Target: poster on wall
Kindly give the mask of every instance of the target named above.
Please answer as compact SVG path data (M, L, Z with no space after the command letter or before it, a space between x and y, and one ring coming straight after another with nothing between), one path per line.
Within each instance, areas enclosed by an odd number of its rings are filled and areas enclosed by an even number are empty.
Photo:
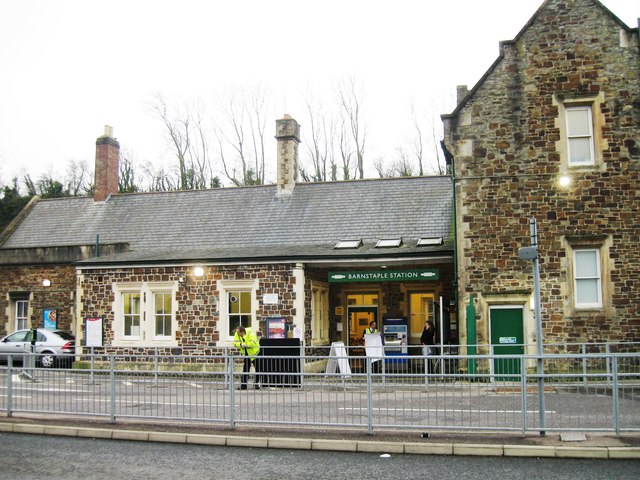
M275 317L266 319L267 327L267 338L273 339L274 338L286 338L286 322L285 318L281 317Z
M103 347L103 317L86 317L85 320L85 345L88 347Z
M57 309L49 308L45 308L43 311L43 328L47 329L51 329L53 330L57 329L58 321L57 322L58 317L58 313Z

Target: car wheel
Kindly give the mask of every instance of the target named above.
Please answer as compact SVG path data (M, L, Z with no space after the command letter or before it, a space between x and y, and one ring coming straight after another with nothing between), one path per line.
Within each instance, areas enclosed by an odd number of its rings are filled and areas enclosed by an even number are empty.
M45 353L40 356L40 357L39 361L42 368L52 368L55 364L55 357L53 354L49 353Z

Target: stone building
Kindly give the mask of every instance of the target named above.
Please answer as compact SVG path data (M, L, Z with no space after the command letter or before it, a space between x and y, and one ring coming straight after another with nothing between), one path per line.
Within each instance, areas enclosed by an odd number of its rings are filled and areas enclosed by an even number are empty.
M276 122L278 160L277 185L118 195L118 143L109 127L96 143L96 189L93 197L34 200L0 237L0 332L7 333L21 327L43 327L42 311L56 309L58 327L75 331L80 346L85 342L85 319L102 317L104 351L127 354L154 351L173 354L209 355L231 343L234 328L241 323L270 336L298 337L308 347L342 340L347 345L358 345L369 322L390 317L407 319L410 343L417 344L426 318L433 318L441 298L453 298L452 194L450 177L427 177L317 183L296 183L298 149L300 126L288 115Z
M532 261L518 259L519 248L531 245L530 218L537 220L543 343L576 344L580 342L640 341L640 261L638 207L640 156L640 64L638 28L629 28L597 0L546 0L513 40L500 43L500 56L471 90L458 86L458 104L453 112L442 116L445 130L443 143L454 168L458 287L462 344L508 344L513 342L530 344L529 353L535 353L536 322L534 316Z

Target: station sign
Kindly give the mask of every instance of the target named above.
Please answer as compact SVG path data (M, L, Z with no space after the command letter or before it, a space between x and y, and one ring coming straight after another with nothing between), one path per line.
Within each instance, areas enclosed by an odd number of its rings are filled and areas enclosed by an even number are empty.
M430 281L439 280L439 269L421 269L419 270L386 270L364 271L353 271L329 272L329 283L345 283L368 282L396 282L419 281Z

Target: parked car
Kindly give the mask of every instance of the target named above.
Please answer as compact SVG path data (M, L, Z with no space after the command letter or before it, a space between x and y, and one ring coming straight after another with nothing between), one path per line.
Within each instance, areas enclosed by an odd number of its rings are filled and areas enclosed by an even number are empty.
M37 366L44 368L51 368L55 366L64 367L68 368L72 365L75 353L75 338L71 333L61 330L39 329L37 331L35 347ZM24 364L24 353L31 353L31 329L25 329L16 331L0 340L0 362L7 363L9 354L12 354L13 364Z

